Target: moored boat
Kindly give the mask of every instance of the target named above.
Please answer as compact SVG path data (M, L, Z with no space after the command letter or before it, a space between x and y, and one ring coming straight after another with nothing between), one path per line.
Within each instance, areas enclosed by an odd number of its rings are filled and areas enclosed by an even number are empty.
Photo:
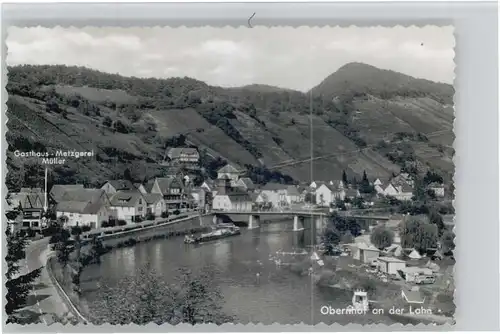
M185 236L184 242L188 244L193 244L215 240L224 238L241 234L240 229L236 226L228 226L226 227L218 228L208 233L205 233L198 236L193 235Z

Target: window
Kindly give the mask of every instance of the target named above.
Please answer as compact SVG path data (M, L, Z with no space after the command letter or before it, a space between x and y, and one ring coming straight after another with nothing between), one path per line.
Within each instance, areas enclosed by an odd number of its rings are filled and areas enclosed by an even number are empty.
M143 207L141 205L138 209L139 212L142 212L143 211Z
M139 199L139 205L142 205L142 199Z

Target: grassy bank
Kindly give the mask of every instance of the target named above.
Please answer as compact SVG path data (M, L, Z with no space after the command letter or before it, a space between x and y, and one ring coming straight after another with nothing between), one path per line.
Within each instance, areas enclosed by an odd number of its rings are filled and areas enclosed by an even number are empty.
M390 280L385 282L373 274L367 273L359 264L355 266L350 266L347 264L350 259L336 258L326 256L322 258L324 262L324 266L314 265L313 275L315 284L320 287L333 288L351 291L358 289L362 289L368 292L369 299L373 308L379 308L384 309L387 315L390 308L405 309L404 314L392 317L395 319L407 319L425 322L442 324L447 323L452 323L455 310L453 299L454 290L452 288L446 289L436 285L432 286L421 286L420 290L425 298L424 304L412 306L414 309L421 306L432 311L432 314L425 315L411 314L407 312L409 308L407 302L403 299L401 294L402 288L409 288L410 286L402 280L394 281ZM308 258L289 266L290 270L295 273L301 275L308 275L311 266L311 262Z

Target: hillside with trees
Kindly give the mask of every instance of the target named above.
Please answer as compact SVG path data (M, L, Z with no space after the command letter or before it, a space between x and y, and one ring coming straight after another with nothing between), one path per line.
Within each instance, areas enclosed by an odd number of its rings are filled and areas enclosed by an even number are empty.
M410 77L364 64L353 63L345 65L307 93L259 84L236 88L215 87L192 78L144 79L105 73L81 67L24 65L9 68L7 90L9 94L8 107L8 169L7 182L10 189L15 189L28 182L38 182L31 176L39 170L38 161L17 158L13 151L94 150L95 156L91 159L68 160L66 165L51 167L52 182L61 183L79 182L94 185L114 177L121 177L127 168L136 181L160 176L168 172L160 165L166 149L181 134L185 140L184 145L195 146L201 151L205 176L214 175L213 167L219 165L218 159L254 173L254 179L262 179L262 175L276 175L280 182L310 181L311 140L313 149L313 173L315 179L341 178L343 171L360 179L364 171L372 178L386 178L402 169L423 174L432 168L448 182L453 174L453 111L452 106L453 90L451 86Z

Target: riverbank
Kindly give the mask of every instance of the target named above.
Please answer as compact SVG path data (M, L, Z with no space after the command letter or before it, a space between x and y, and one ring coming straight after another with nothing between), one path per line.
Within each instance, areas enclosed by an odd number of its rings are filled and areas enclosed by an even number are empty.
M131 247L137 244L154 240L165 239L201 232L205 232L209 230L209 224L212 219L212 215L208 215L202 216L201 221L199 215L188 217L157 224L151 223L142 224L132 230L116 229L111 233L106 234L98 237L105 248L105 252L109 252L115 249L127 247ZM47 258L46 264L47 270L62 300L76 317L80 323L89 323L90 315L89 309L84 299L80 297L78 289L73 282L73 276L76 271L74 267L76 259L74 257L66 266L62 266L57 260L56 256L53 254ZM91 246L88 238L80 249L82 253L88 252Z
M373 308L383 309L385 314L398 321L398 322L405 321L439 324L454 324L453 313L454 313L453 294L453 290L437 290L436 287L428 287L422 286L420 289L421 294L425 297L423 304L413 304L412 308L414 310L422 306L426 312L410 312L409 305L402 297L402 289L410 289L411 287L401 280L399 281L384 281L377 277L368 273L360 266L341 262L348 259L338 258L326 256L322 258L324 266L313 265L313 280L316 285L323 288L338 289L351 292L358 288L368 292L368 297ZM309 258L303 260L290 266L290 270L300 275L308 275L311 262ZM391 314L390 309L398 309L400 314Z

